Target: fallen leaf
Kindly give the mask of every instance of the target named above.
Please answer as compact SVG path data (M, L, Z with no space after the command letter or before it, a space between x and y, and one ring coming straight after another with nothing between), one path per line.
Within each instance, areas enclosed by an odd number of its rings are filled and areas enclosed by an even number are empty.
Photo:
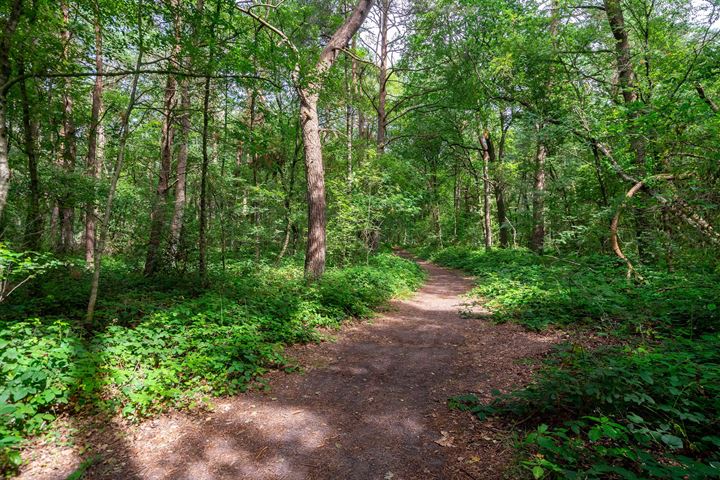
M437 444L444 447L454 447L453 440L454 442L454 438L448 434L449 433L445 431L441 431L441 438L434 441Z

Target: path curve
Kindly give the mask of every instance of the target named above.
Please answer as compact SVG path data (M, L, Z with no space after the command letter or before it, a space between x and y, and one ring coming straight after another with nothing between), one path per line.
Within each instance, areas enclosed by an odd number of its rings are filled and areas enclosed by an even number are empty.
M495 325L475 315L460 315L465 293L472 287L472 279L460 273L421 261L429 279L411 299L392 301L387 311L370 322L351 323L342 329L334 342L292 347L287 354L297 357L306 370L301 374L269 373L267 392L254 392L217 400L214 412L201 414L174 413L145 422L104 445L96 445L105 460L90 468L85 478L103 479L132 478L160 480L275 479L366 479L499 478L510 453L504 434L472 420L468 414L448 411L445 400L452 395L469 391L485 397L495 388L505 389L527 381L531 370L517 360L544 354L557 339L557 335L529 333L513 325ZM31 478L64 478L50 475Z

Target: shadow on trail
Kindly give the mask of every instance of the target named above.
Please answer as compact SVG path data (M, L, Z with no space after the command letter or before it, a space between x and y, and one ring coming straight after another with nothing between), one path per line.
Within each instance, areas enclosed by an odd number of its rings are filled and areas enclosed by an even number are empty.
M498 327L485 322L461 317L457 312L464 299L460 296L472 287L471 280L455 272L421 262L430 274L427 284L411 299L391 303L391 310L368 324L351 324L340 335L338 341L290 349L290 354L299 353L301 362L309 368L305 374L269 374L269 392L248 394L217 400L214 413L167 415L141 425L132 444L114 443L105 458L128 459L111 470L106 460L90 469L87 478L193 479L289 479L454 478L445 471L448 461L458 455L454 448L437 445L441 430L448 429L446 398L464 391L487 391L519 381L506 372L515 360L547 351L551 338L517 331L514 327ZM520 336L521 342L507 342L509 335Z

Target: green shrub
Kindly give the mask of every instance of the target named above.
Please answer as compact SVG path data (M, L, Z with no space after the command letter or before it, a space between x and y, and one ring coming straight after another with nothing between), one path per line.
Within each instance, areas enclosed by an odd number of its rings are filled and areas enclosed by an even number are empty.
M330 270L320 283L308 285L297 262L276 268L241 261L228 263L226 273L214 272L211 290L201 291L193 281L160 276L150 280L128 272L124 265L108 265L98 308L101 328L91 334L77 327L84 312L89 275L73 280L57 274L36 287L37 295L19 294L0 308L0 471L11 471L20 464L19 449L24 439L46 430L58 413L86 407L97 408L137 419L172 408L201 406L207 397L242 391L269 367L284 366L283 347L288 344L318 340L316 327L338 325L344 318L368 316L374 308L394 296L409 292L422 282L423 272L415 263L383 253L371 259L368 265Z
M462 247L452 247L437 251L424 250L419 253L438 263L467 271L476 276L476 286L470 294L483 299L497 321L515 321L533 330L539 330L551 325L584 325L606 330L651 333L662 335L699 335L703 333L717 331L720 325L720 312L717 302L720 297L720 275L695 273L683 271L670 273L649 269L642 270L646 281L638 284L629 284L625 277L626 266L613 257L600 256L558 258L547 256L539 256L522 249L509 250L475 251Z
M539 256L524 250L474 251L458 247L421 253L442 264L468 271L476 276L476 286L471 294L482 299L498 321L515 321L531 329L542 329L549 325L593 327L605 334L620 335L625 345L587 351L577 346L561 345L527 387L502 395L498 391L492 401L484 405L473 394L451 398L449 406L471 411L481 419L495 414L534 428L519 432L520 463L536 478L606 479L669 478L720 478L720 359L718 327L720 323L716 302L720 295L720 279L716 274L681 271L670 273L644 267L644 283L627 283L624 266L614 258L604 256L561 258Z
M519 443L525 454L523 463L539 477L545 475L556 478L720 478L720 352L717 348L720 336L714 333L695 340L678 339L644 347L614 347L591 352L578 348L562 347L535 376L535 381L526 388L495 397L489 404L482 404L474 396L461 396L451 400L452 406L471 411L482 419L494 414L516 419L531 419L540 425Z
M67 321L59 320L44 322L38 319L30 319L26 321L1 324L0 329L0 467L0 471L19 466L20 457L16 448L25 436L41 432L54 418L57 413L65 408L81 386L84 378L92 373L88 353L81 338Z

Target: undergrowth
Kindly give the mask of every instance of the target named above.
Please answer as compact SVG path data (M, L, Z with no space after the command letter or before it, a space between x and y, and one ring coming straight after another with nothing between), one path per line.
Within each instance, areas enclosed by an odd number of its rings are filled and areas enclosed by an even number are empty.
M242 391L270 367L290 367L282 352L285 345L318 340L317 327L337 327L346 317L368 317L373 309L395 296L406 294L419 286L424 276L418 265L387 253L371 258L369 264L329 270L321 282L309 286L303 279L301 265L295 262L280 267L258 266L248 261L228 262L224 272L214 271L210 290L200 289L195 281L168 276L149 279L128 271L127 266L115 261L105 267L96 328L91 333L79 327L89 289L89 275L86 271L78 278L69 280L66 272L59 272L0 306L0 470L10 472L21 463L20 448L26 438L46 431L57 415L89 408L112 413L119 411L128 419L139 419L172 408L191 408L202 405L209 397Z
M484 252L455 247L437 251L419 252L439 263L468 271L478 278L472 295L481 298L492 311L496 321L514 321L536 331L550 326L575 327L620 337L617 345L588 350L579 345L562 344L550 355L527 387L503 394L495 391L493 400L485 404L473 395L461 395L450 399L449 406L473 412L481 421L492 415L504 418L519 434L516 444L521 464L529 476L536 478L602 479L636 479L645 478L690 479L720 478L720 340L717 302L720 297L720 279L717 273L642 271L646 282L629 284L624 275L624 266L611 257L555 258L518 250Z

